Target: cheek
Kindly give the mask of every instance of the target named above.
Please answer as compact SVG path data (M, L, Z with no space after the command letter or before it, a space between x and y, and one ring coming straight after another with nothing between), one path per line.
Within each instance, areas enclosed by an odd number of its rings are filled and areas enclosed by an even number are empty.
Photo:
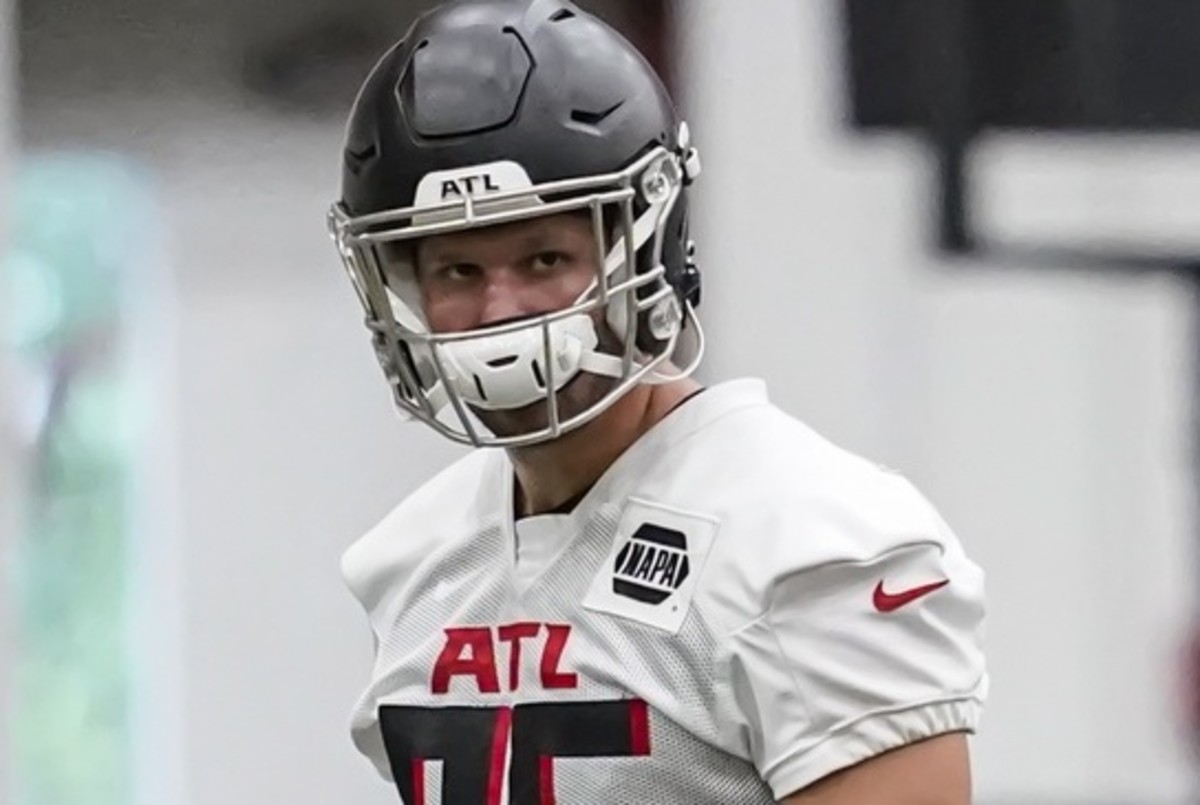
M597 275L595 266L588 264L575 267L570 271L565 273L560 280L558 288L558 295L561 301L560 308L573 304L586 292L596 279Z
M441 293L436 289L422 288L421 296L422 310L431 332L436 333L457 331L471 329L477 318L476 307L466 295Z

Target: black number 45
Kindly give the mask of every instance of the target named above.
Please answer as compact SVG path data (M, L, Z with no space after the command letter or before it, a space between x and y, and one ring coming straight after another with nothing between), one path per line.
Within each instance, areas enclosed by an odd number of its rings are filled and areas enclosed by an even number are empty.
M506 757L511 735L512 756L507 779L511 805L554 805L553 762L555 758L648 756L650 750L647 705L643 700L628 700L521 704L514 707L418 707L383 705L379 710L379 720L393 776L405 805L425 805L425 761L443 760L441 802L446 803L478 803L500 805Z

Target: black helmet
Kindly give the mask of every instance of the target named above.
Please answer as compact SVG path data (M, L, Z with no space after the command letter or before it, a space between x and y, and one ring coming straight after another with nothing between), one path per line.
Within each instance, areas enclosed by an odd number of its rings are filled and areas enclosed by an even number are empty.
M592 310L625 291L640 302L633 321L610 315L618 336L634 338L641 357L619 375L621 392L650 377L677 347L676 339L699 299L699 278L687 229L686 187L699 172L699 160L658 76L633 46L608 26L565 0L460 0L448 2L419 18L400 41L384 55L363 84L350 115L343 160L342 196L330 213L332 230L367 313L379 356L401 407L455 439L477 443L515 443L481 438L476 423L460 421L457 428L437 415L450 405L461 421L466 407L497 402L486 395L487 378L456 364L436 335L428 334L410 288L380 270L388 243L570 210L589 210L611 252L589 302ZM529 355L530 369L552 406L555 388L543 381L541 363L556 362L556 355ZM593 417L609 403L585 417L524 436L522 443L550 438ZM529 323L537 340L556 317ZM570 372L594 370L584 366L563 367L558 388Z

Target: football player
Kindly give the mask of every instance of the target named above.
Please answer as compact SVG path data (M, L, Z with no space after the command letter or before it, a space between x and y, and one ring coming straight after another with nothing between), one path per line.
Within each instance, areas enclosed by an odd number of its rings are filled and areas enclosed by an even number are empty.
M378 63L360 91L347 128L342 194L329 215L332 232L363 307L376 354L398 408L449 438L478 448L415 492L344 555L343 575L368 614L376 642L374 671L352 719L353 740L409 805L799 803L818 805L962 805L971 799L966 737L977 725L988 682L980 643L983 603L982 574L929 503L904 478L841 450L771 404L761 381L740 380L704 388L690 376L702 354L699 275L688 230L687 191L701 170L697 150L655 73L623 37L565 0L460 0L429 11Z

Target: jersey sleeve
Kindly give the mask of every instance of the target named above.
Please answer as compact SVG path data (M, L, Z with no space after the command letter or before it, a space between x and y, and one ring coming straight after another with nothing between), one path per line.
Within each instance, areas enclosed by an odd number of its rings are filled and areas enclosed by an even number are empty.
M732 634L729 672L735 707L755 765L780 799L836 771L894 748L944 733L975 730L988 684L982 648L983 574L966 556L956 538L917 492L901 480L900 506L888 505L864 513L834 506L812 527L822 550L784 551L767 588L762 614Z

